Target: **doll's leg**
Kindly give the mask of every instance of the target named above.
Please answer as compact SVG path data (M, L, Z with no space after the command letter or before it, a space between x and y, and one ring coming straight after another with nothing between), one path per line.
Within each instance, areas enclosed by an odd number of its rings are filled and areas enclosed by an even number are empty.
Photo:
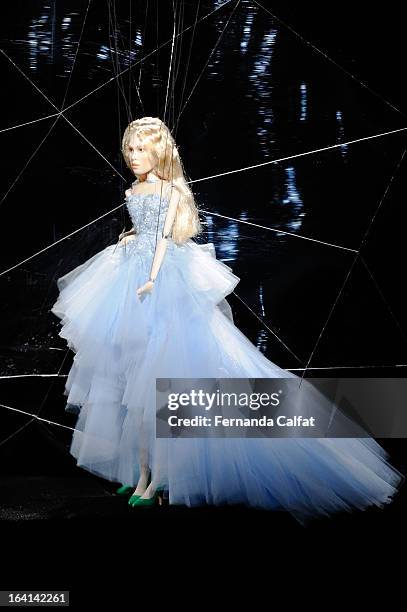
M139 454L139 463L140 475L137 484L136 488L132 485L123 484L120 488L116 490L116 494L124 496L128 495L133 491L132 497L137 498L141 496L144 492L149 484L150 476L150 468L148 464L147 456L148 456L146 452L142 451Z
M143 494L141 495L141 499L149 499L155 497L157 493L158 493L164 488L158 484L160 481L153 479L145 490Z
M165 479L161 473L156 461L155 463L154 469L149 468L149 478L143 492L136 495L137 489L129 501L129 504L134 507L151 507L157 503L161 506L163 503L164 487L163 483Z
M164 484L167 480L164 475L164 470L161 469L160 461L156 459L152 470L151 471L151 480L143 493L139 498L137 505L151 505L157 501L161 505L163 502L163 492L165 488Z
M148 464L148 454L146 450L142 449L139 454L140 476L136 487L130 499L140 497L144 493L148 486L150 477L150 468Z
M148 487L150 475L150 469L148 464L140 463L140 476L136 488L134 491L134 495L142 495Z

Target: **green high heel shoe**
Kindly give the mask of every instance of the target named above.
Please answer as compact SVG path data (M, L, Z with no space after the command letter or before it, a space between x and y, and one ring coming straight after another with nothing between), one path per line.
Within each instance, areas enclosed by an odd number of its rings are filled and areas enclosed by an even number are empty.
M138 501L141 496L137 494L132 494L134 495L131 495L128 501L128 503L130 506L134 506Z
M141 496L142 495L135 494L133 493L130 497L128 501L128 503L130 506L134 506L138 501ZM151 481L151 472L147 480L147 487L148 487Z
M116 492L117 495L125 496L133 490L136 487L127 485L123 485L117 489Z
M140 496L130 504L130 499L129 504L133 507L140 507L144 508L153 507L158 501L159 505L162 505L162 497L158 494L164 490L164 486L159 486L155 491L152 497L148 498L144 498Z

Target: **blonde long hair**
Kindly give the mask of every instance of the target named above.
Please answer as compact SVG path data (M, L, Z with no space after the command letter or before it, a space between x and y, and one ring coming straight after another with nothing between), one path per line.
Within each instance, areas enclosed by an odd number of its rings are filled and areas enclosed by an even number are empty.
M198 211L193 194L186 181L182 162L175 142L168 127L157 117L142 117L130 123L125 130L122 141L122 153L127 166L131 169L129 150L130 139L135 135L139 138L149 153L151 160L154 164L154 173L162 180L169 181L180 194L177 210L171 234L174 242L180 244L198 234L203 230L199 218Z

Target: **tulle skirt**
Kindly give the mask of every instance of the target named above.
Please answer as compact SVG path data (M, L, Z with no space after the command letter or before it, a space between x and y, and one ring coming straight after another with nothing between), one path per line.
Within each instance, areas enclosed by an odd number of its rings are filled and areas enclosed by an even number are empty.
M170 504L197 505L243 504L264 509L289 511L302 524L315 517L372 506L382 507L391 501L405 479L404 475L391 465L387 452L372 438L182 438L168 439L156 437L156 378L298 378L267 359L234 324L232 312L226 299L240 280L228 266L217 260L213 244L199 245L190 239L180 247L170 242L152 292L139 298L136 290L149 279L153 256L153 248L142 248L143 241L136 239L127 244L110 245L58 280L59 296L51 310L61 321L60 335L75 353L65 388L66 410L78 414L70 450L79 466L112 482L136 485L140 475L140 464L149 465L154 483L166 489Z

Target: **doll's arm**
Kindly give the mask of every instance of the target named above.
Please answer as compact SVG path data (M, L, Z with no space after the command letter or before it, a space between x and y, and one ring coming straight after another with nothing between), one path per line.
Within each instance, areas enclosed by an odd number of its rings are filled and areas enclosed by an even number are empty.
M119 241L120 241L124 238L131 235L135 235L136 233L134 226L129 230L127 231L123 231L119 236ZM132 193L132 189L127 189L125 192L126 197L129 197Z
M176 215L178 204L181 196L178 190L173 189L169 202L169 206L167 212L161 237L157 243L150 274L150 280L155 281L159 271L165 255L167 247L167 239L171 231Z

